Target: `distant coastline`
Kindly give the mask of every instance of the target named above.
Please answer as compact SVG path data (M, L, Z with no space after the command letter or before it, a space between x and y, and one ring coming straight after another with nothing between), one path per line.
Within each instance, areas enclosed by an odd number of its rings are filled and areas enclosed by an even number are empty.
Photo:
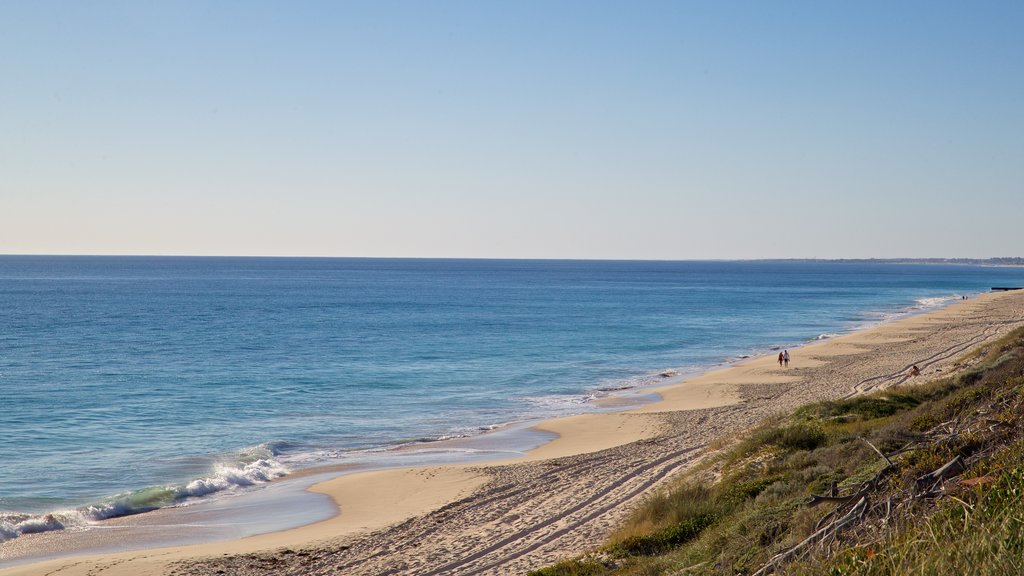
M779 259L765 259L762 261L775 262L821 262L863 264L948 264L998 266L1024 266L1024 257L996 257L987 259L965 258L877 258L855 259L801 258Z
M0 258L111 259L228 260L318 260L384 261L445 261L458 262L462 261L523 262L734 262L738 263L751 262L773 263L784 262L870 264L938 264L996 266L1024 266L1024 257L962 258L667 258L642 259L630 258L570 258L498 257L435 256L378 256L320 255L200 254L64 254L4 253L0 252Z

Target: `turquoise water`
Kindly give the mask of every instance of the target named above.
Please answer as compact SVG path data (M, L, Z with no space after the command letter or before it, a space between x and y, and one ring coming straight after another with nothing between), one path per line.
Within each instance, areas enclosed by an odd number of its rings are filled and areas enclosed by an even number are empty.
M475 434L514 421L592 410L591 400L615 390L652 384L663 370L695 371L779 346L787 347L930 307L998 285L1024 285L1024 269L962 266L791 262L667 262L74 257L0 256L0 447L0 539L256 487L295 468L342 462L396 445Z

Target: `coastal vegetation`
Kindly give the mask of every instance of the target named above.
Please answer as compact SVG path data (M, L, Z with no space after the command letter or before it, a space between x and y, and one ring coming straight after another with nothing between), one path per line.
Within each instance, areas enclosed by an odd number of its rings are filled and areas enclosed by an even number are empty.
M845 399L808 405L765 424L720 451L699 468L647 499L601 547L591 553L530 573L535 576L677 575L692 574L842 574L877 575L954 573L1015 574L1024 572L1024 337L1023 328L961 359L958 372L944 379Z

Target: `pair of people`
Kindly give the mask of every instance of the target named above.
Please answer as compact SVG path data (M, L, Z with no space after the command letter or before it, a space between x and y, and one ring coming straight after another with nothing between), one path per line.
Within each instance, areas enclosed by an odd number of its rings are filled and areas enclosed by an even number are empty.
M784 366L788 367L790 359L789 355L788 350L783 350L785 351L779 353L778 360L780 366Z

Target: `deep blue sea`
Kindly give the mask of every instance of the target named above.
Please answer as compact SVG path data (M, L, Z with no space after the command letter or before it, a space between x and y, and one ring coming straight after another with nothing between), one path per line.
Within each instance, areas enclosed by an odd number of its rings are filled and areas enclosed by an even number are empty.
M783 262L500 261L458 260L1 256L0 271L0 539L251 488L299 467L343 462L354 455L411 442L475 434L502 424L596 409L590 401L613 390L652 384L663 370L696 371L780 346L791 346L935 306L998 285L1024 285L1024 268L974 266Z

